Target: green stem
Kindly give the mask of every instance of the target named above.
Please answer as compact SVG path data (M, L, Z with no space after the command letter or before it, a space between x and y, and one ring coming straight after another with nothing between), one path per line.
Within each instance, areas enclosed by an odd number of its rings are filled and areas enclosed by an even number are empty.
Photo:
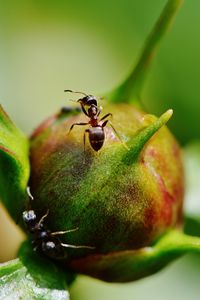
M122 102L131 103L140 100L141 94L143 88L150 64L151 63L159 43L171 25L174 18L183 1L184 0L168 0L168 1L160 17L156 23L152 31L147 39L143 49L134 69L128 77L122 84L109 94L106 96L113 102Z

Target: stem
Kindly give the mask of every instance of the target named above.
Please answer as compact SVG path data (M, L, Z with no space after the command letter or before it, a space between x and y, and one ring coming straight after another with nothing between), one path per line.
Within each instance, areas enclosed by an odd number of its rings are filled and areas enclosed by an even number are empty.
M168 0L168 1L161 15L147 39L143 49L134 69L125 81L118 87L108 95L111 102L120 102L129 103L140 100L141 93L143 88L148 71L158 45L161 40L171 25L174 18L183 1L184 0Z

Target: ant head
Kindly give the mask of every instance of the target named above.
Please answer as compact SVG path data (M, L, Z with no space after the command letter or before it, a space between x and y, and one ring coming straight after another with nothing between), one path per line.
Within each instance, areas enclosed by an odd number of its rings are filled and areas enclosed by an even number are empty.
M86 96L82 98L77 101L78 102L84 105L89 106L93 105L97 106L97 99L92 95L86 95Z
M98 109L96 105L92 104L89 108L88 111L88 115L91 119L92 118L97 115L98 111Z
M36 219L36 215L34 211L32 210L26 210L28 211L24 211L22 217L23 219L26 224L30 224L34 222Z
M95 97L92 95L87 95L86 93L82 92L75 91L69 90L64 90L64 92L68 92L73 93L83 94L84 96L84 97L76 101L83 105L91 106L93 103L96 107L97 105L97 101L96 97Z

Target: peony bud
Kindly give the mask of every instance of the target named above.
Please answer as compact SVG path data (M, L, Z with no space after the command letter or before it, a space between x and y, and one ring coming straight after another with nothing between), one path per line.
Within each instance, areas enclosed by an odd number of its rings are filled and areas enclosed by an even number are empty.
M69 133L70 126L75 123L89 121L82 113L70 116L63 113L55 115L43 123L33 134L31 138L31 165L32 169L30 184L34 197L33 206L40 216L49 210L49 214L46 222L51 231L67 230L78 227L78 231L60 236L63 243L92 246L96 249L67 249L69 257L62 262L76 271L80 272L106 280L112 281L112 274L108 276L109 270L109 264L106 268L107 272L102 272L100 264L102 255L109 255L109 257L150 246L170 229L181 225L182 217L183 185L183 171L180 148L173 136L164 125L172 115L172 110L168 111L159 118L146 114L139 109L127 104L107 105L101 116L109 112L113 114L112 123L127 147L117 138L109 124L105 128L106 137L102 149L97 152L92 149L87 136L85 151L84 150L83 135L88 126L77 126ZM119 281L124 281L122 273Z

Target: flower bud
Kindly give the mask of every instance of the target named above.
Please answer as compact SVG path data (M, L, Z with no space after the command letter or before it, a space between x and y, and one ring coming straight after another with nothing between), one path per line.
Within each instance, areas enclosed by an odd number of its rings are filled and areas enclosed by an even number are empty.
M51 231L67 230L79 227L77 231L60 236L61 241L68 244L92 246L96 249L66 249L68 256L66 264L76 271L85 273L89 275L112 281L112 277L99 271L98 256L105 255L114 255L130 250L137 250L151 245L171 228L181 226L182 214L183 188L183 171L180 148L174 137L164 125L171 116L172 110L168 111L159 118L146 114L139 109L127 104L107 105L104 109L102 114L113 113L112 124L123 142L117 137L109 123L104 127L106 137L102 147L97 153L90 145L87 131L86 135L85 152L83 138L85 130L91 126L76 126L69 132L72 123L88 122L87 117L82 113L70 116L64 113L58 114L48 119L34 132L31 138L31 165L32 169L30 184L34 197L33 206L40 216L49 210L49 214L45 221Z

